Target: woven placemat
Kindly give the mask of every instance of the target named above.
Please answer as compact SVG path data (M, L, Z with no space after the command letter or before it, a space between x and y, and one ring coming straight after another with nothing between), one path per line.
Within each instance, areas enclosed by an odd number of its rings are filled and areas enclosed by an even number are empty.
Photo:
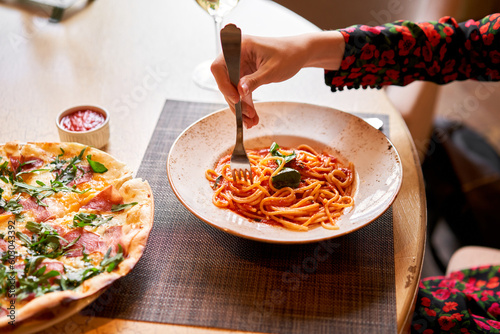
M351 234L319 243L303 245L274 245L244 239L224 233L199 220L180 203L170 188L166 173L166 161L171 144L185 128L203 116L223 107L223 105L167 100L137 175L150 183L155 197L155 221L144 255L131 273L114 284L98 299L81 313L105 317L250 331L280 333L363 332L397 332L396 313L392 213L390 209L375 222Z

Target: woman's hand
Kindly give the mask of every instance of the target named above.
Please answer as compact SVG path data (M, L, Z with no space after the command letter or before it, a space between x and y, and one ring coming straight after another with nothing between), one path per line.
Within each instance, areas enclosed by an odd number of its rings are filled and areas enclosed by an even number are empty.
M237 89L232 85L229 78L223 55L219 55L212 64L211 69L220 90L234 113L234 106L241 98L242 102L243 120L246 127L250 128L258 123L259 119L252 100L252 92L260 86L265 84L284 81L292 77L303 67L320 67L333 70L338 69L343 55L344 45L344 39L340 33L332 31L307 34L296 36L275 38L251 36L247 35L242 36L240 78Z

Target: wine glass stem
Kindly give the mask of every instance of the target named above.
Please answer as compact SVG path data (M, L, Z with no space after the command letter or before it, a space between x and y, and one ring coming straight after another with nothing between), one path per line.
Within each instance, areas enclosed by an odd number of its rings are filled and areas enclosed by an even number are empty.
M222 52L221 45L220 36L220 32L222 28L222 22L223 20L221 16L214 15L215 29L215 33L216 37L215 39L216 47L215 49L216 53L216 57L217 56Z

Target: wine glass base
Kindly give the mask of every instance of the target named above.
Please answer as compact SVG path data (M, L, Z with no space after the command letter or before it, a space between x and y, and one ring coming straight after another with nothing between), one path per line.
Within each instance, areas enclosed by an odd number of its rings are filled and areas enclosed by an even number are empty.
M193 80L199 87L210 90L217 91L219 90L215 79L210 69L213 60L207 60L195 67L193 74Z

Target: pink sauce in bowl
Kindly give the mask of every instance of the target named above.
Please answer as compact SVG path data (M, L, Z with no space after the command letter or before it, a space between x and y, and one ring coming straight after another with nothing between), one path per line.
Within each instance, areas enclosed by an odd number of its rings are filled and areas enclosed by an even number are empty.
M58 129L60 140L63 142L76 142L97 148L102 148L107 145L110 135L109 118L109 112L104 108L94 105L79 105L64 110L56 117L56 125Z
M88 110L78 110L61 118L60 125L65 129L69 131L74 131L79 132L88 131L100 127L105 122L106 118L102 113L87 109Z

